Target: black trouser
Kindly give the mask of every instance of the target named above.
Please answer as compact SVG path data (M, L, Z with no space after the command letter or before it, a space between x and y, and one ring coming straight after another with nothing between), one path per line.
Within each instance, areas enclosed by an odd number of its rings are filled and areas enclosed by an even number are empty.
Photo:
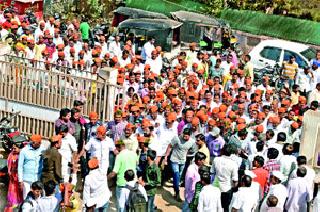
M221 204L225 212L228 212L229 210L229 206L231 202L233 194L232 189L228 190L230 191L225 192L221 192Z

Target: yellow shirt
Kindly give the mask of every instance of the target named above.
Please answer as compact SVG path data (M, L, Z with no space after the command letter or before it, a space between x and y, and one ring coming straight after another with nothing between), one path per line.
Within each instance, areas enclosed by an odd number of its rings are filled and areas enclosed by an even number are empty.
M289 62L284 62L283 65L283 70L282 74L285 79L294 79L297 71L298 69L298 64L294 62L295 63L290 64Z
M206 157L204 165L209 166L210 164L210 152L208 148L207 149L206 145L204 145L197 151L201 152L206 155Z
M298 104L298 101L300 94L299 90L297 93L291 92L291 95L292 105L294 105Z

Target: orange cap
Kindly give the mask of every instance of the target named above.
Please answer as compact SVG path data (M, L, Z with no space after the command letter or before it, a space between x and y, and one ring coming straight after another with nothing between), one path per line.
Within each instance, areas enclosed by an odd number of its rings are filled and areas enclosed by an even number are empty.
M216 121L212 119L209 119L208 124L210 126L216 126Z
M139 143L145 143L146 137L142 136L137 136L137 139Z
M150 107L150 111L153 112L157 112L158 111L158 107L154 105Z
M258 125L255 130L256 130L257 133L263 133L264 129L263 125Z
M134 129L135 127L132 123L128 123L125 127L127 129Z
M89 119L98 119L98 115L97 112L92 111L92 112L89 113Z
M141 123L142 126L147 127L151 126L150 120L149 120L145 118L144 118Z
M51 143L56 142L57 142L61 141L62 137L61 135L55 135L51 137L50 142L53 142Z
M199 119L198 117L194 117L192 120L192 124L191 122L192 126L197 126L198 125L200 120Z
M218 114L218 118L221 120L225 119L226 117L226 113L224 112L219 112Z
M237 127L237 131L239 131L243 130L247 127L246 124L238 124Z
M219 107L216 107L212 109L212 113L215 114L220 112L220 111Z
M291 125L292 128L297 129L299 128L299 124L297 122L293 122Z
M221 104L219 108L219 111L222 112L226 112L228 108L228 106L224 104Z
M95 157L94 157L88 161L88 166L90 169L94 169L99 167L99 160Z
M41 142L42 140L42 136L37 134L33 134L30 138L31 141L34 142Z
M104 126L99 126L97 129L97 133L101 133L99 134L105 135L107 130L106 131L106 127Z
M239 118L236 120L237 124L246 124L246 123L245 119L241 118Z

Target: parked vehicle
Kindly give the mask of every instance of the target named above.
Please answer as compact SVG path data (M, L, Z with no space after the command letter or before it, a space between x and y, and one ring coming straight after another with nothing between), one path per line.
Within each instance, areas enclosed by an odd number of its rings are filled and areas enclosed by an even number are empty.
M12 120L21 112L15 112L17 113L13 113L10 117L5 117L0 120L0 141L2 142L2 146L7 153L8 153L11 151L12 145L16 143L17 144L19 145L23 143L24 144L28 143L28 139L29 140L27 136L20 133L19 129L16 127L11 125Z
M277 91L279 91L282 87L282 86L280 78L281 72L281 67L277 64L273 67L269 65L268 65L261 69L254 69L254 84L258 85L262 84L262 79L265 75L266 76L269 78L269 84L270 86L274 86Z
M122 33L125 35L132 33L138 38L136 43L138 50L141 49L148 36L153 36L156 41L156 45L161 45L164 51L168 52L172 50L174 46L175 46L180 42L179 37L180 39L180 27L182 23L169 19L158 19L140 18L138 19L129 19L121 22L118 27L118 33Z
M283 61L288 61L291 55L295 57L301 71L304 67L309 66L311 59L315 58L316 54L315 50L307 45L288 41L280 40L265 40L261 41L256 47L255 46L249 54L251 56L251 60L254 66L254 68L259 70L265 67L265 66L269 66L274 67L277 63L279 67L282 66Z

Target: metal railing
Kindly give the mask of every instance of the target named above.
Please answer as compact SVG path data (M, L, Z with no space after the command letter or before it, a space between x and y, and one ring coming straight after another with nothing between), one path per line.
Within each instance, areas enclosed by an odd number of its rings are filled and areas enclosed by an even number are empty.
M38 119L33 117L25 116L20 114L12 120L12 125L15 126L19 127L20 131L27 134L39 134L43 136L43 138L49 139L54 133L54 122L47 121ZM10 117L12 113L12 112L0 110L0 117Z
M42 66L41 61L28 61L28 59L11 56L7 56L5 61L0 61L0 98L11 100L52 109L60 109L64 107L72 108L74 100L80 100L84 102L83 114L87 116L91 111L95 111L99 113L101 120L106 121L113 119L113 112L115 107L123 107L122 97L124 96L124 91L123 87L110 82L108 79L105 79L96 74L90 72L53 65L49 66ZM45 67L45 69L38 68Z

